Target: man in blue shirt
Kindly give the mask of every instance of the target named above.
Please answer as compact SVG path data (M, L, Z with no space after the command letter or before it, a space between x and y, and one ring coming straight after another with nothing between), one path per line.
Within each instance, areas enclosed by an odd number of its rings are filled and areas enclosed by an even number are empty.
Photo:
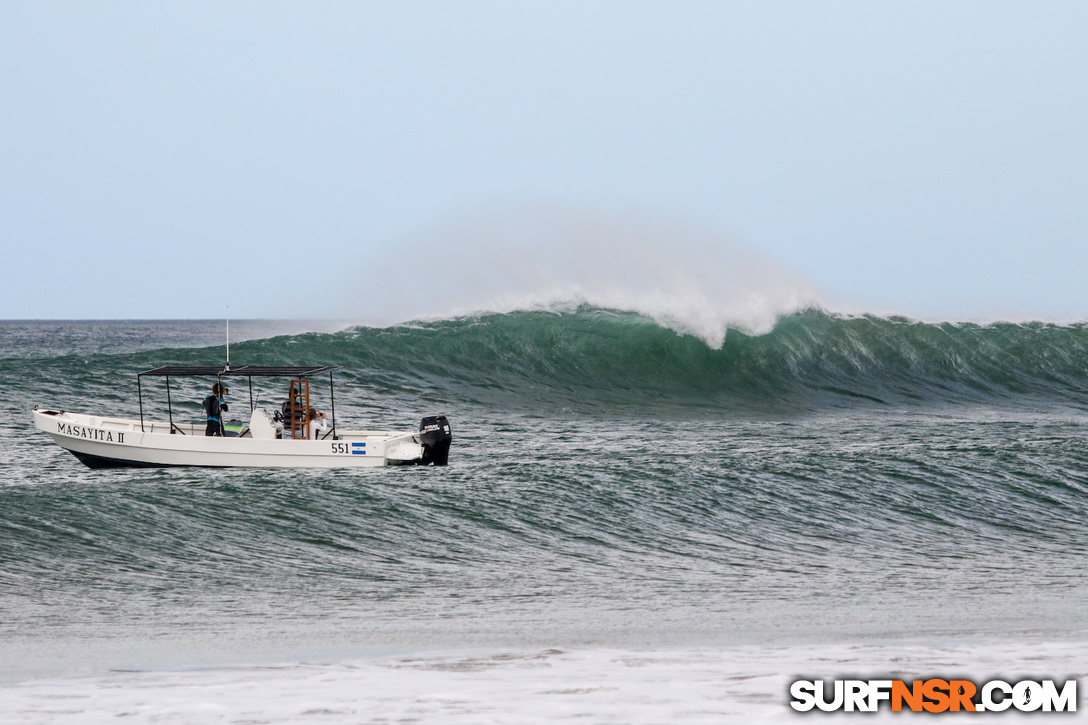
M207 396L203 401L203 405L207 418L206 436L223 436L222 412L228 411L228 406L222 397L228 392L228 388L217 383L212 386L212 395Z

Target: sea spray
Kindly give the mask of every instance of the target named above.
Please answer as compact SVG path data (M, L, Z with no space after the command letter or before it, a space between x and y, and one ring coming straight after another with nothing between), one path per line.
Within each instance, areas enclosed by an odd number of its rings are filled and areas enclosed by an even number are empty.
M721 347L727 330L733 328L756 334L769 332L778 318L820 303L816 286L720 233L633 215L610 217L570 209L534 208L516 210L483 219L452 223L414 239L387 246L384 253L369 256L346 287L346 308L356 310L366 319L381 317L381 310L395 310L395 317L384 315L384 324L412 317L437 319L480 313L554 309L570 303L636 312L670 327L705 340L712 347ZM376 269L393 270L398 285L392 288L373 275Z

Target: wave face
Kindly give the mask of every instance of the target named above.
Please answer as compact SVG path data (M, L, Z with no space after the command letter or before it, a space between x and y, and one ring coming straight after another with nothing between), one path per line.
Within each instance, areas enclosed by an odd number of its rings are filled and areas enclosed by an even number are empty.
M428 394L451 403L470 402L515 409L557 406L576 411L652 408L656 412L706 410L759 414L861 405L882 407L982 403L998 405L1055 404L1083 407L1088 402L1084 361L1088 359L1088 328L1084 325L923 323L901 318L845 317L812 310L784 317L764 336L731 329L718 350L693 335L681 334L637 313L582 306L566 311L533 311L483 315L387 328L354 328L338 334L286 340L321 358L319 362L343 365L380 390L398 393L423 386ZM244 350L262 358L284 345L284 340L266 340Z
M498 388L512 399L559 400L579 408L596 404L749 410L855 405L859 400L878 405L935 404L983 401L990 403L1036 400L1084 405L1088 332L1084 325L1016 324L931 324L874 317L845 318L813 310L781 318L768 335L753 335L730 329L720 349L712 349L697 338L673 332L638 314L582 307L571 314L521 313L466 319L380 333L404 363L424 362L436 386L444 375L452 392L482 397L480 388ZM372 333L359 332L361 342Z
M1004 406L1063 406L1078 410L1087 406L1088 327L1084 324L1014 323L923 323L903 318L847 317L812 309L781 318L768 334L757 335L729 329L719 349L637 313L582 305L570 308L480 315L378 328L354 327L335 333L308 333L253 340L232 345L233 360L257 364L331 364L343 367L341 375L381 404L407 394L455 406L477 404L498 409L525 411L540 409L585 412L651 411L658 414L704 411L759 415L861 406L887 408L973 404ZM125 354L105 352L94 359L95 376L84 380L91 365L83 355L51 360L44 370L56 372L56 381L82 381L93 394L97 383L169 360L181 364L208 364L223 359L222 347L135 351L127 335ZM33 353L24 363L37 368L43 360Z

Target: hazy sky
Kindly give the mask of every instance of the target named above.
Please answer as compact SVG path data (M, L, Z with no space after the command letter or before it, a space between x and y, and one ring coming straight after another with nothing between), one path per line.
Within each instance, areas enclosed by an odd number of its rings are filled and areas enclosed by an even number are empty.
M596 268L582 283L639 289L647 275L608 265L650 218L656 230L638 258L662 257L709 277L696 246L672 245L668 228L720 235L725 253L738 243L844 308L930 317L1083 319L1088 316L1088 2L630 2L66 2L0 2L0 236L6 273L0 291L0 318L207 318L268 316L405 317L414 290L448 268L449 307L471 305L488 294L486 279L507 279L526 239L539 246L534 265L560 264L565 272L533 278L547 286L582 263ZM540 208L601 222L617 232L597 248L583 227L578 245L540 237ZM466 241L465 228L498 228L486 246Z

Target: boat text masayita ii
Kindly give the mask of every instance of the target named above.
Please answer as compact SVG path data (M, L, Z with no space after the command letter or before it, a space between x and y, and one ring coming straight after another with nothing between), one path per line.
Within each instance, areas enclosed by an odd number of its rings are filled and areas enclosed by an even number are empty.
M424 417L418 431L354 430L337 429L331 366L291 367L244 366L227 368L168 366L137 374L141 418L128 419L37 408L32 411L35 425L90 468L192 466L221 467L313 468L358 467L410 464L446 466L452 435L446 416ZM205 398L206 423L175 423L170 388L170 377L214 377L213 394ZM224 421L220 408L228 379L248 378L250 403L249 420ZM145 421L141 381L148 376L166 379L168 419L164 421ZM273 411L253 403L253 377L277 377L290 379L285 401ZM328 373L331 418L317 412L310 402L311 376Z

